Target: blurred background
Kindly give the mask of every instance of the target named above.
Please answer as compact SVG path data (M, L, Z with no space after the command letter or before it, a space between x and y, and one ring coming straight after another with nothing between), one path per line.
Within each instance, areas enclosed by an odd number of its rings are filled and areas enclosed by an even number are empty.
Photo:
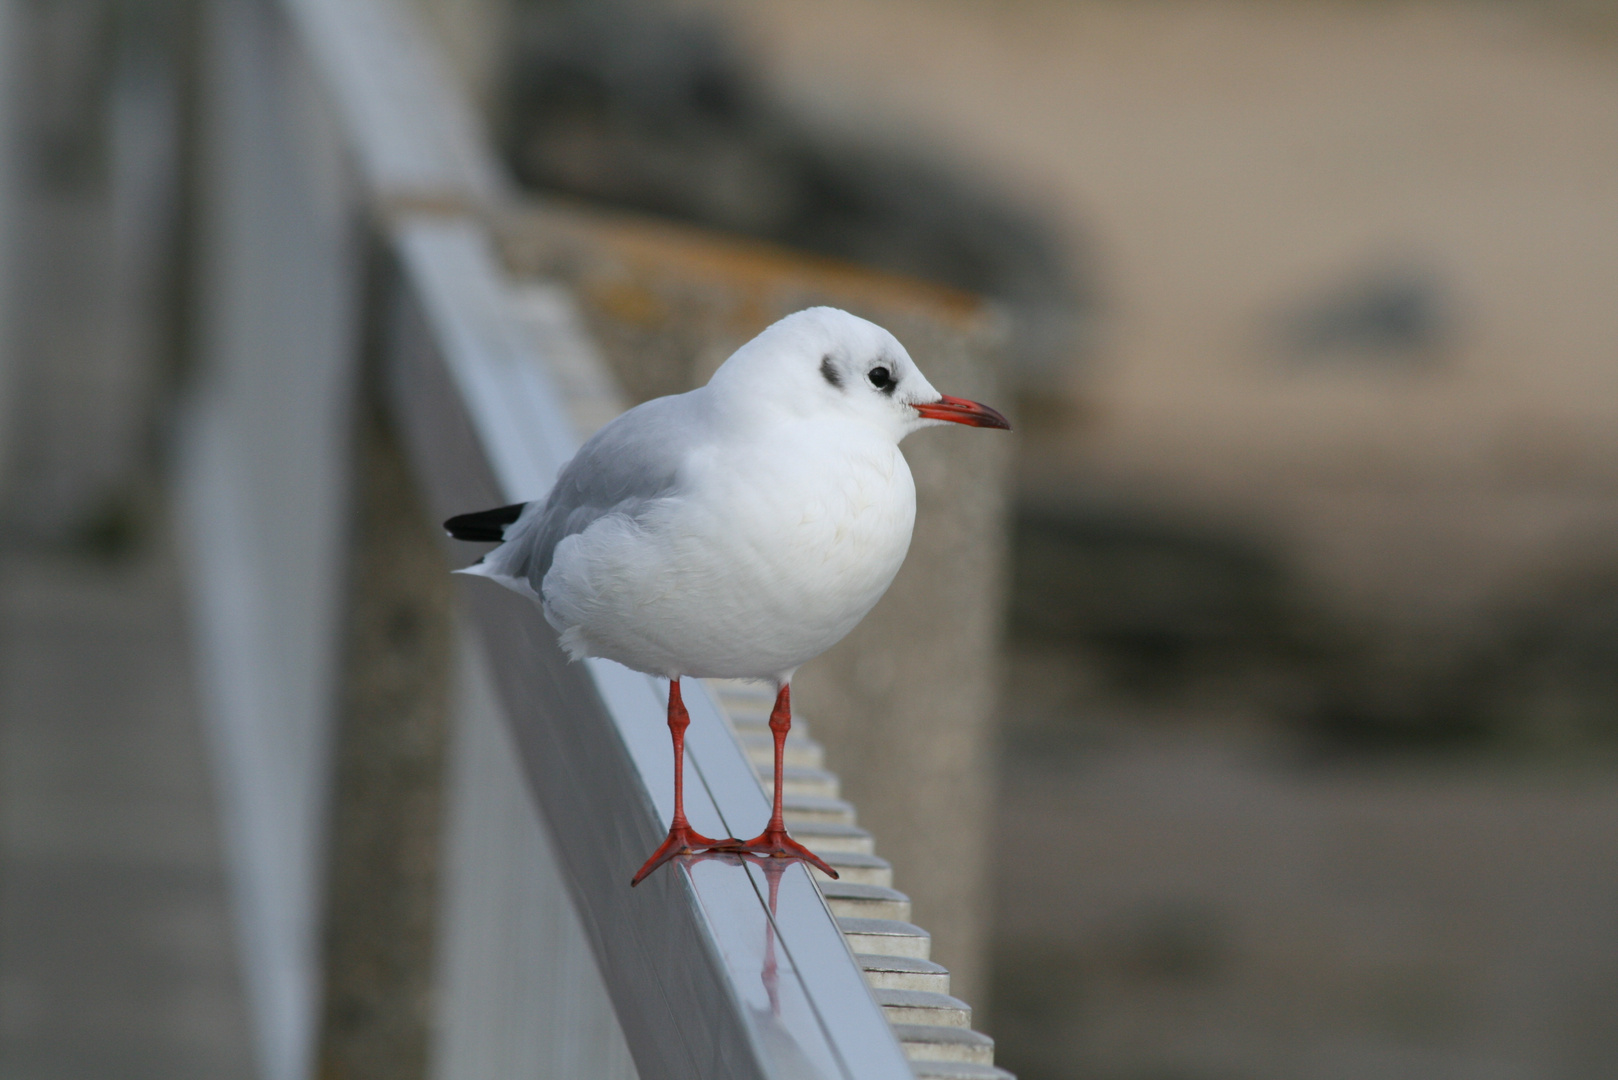
M1004 330L1001 382L1018 424L998 727L986 976L973 1001L1004 1065L1027 1080L1334 1080L1345 1077L1592 1080L1618 1075L1618 11L1600 0L1156 0L419 0L478 104L514 184L565 201L623 207L945 284L992 298ZM186 296L188 75L203 6L190 0L12 0L0 7L4 364L0 371L0 1072L9 1078L252 1075L166 502L165 471L190 348Z

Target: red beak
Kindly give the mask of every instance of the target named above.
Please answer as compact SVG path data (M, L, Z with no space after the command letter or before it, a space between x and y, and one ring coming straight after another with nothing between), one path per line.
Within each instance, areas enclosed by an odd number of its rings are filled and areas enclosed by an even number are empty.
M924 417L978 427L1010 430L1010 424L1002 414L988 406L965 399L945 395L937 402L918 404L911 406Z

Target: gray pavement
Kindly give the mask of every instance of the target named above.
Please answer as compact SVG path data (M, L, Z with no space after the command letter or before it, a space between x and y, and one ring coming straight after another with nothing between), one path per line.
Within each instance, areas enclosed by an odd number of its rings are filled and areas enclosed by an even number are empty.
M7 1080L118 1080L248 1077L252 1072L214 807L198 710L191 693L179 577L164 547L154 544L116 564L48 551L0 553L0 1076Z

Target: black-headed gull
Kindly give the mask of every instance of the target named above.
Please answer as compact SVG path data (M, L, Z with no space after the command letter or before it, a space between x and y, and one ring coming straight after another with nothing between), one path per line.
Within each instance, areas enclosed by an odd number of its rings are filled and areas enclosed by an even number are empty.
M783 318L734 353L701 389L647 401L607 424L565 465L547 499L451 518L445 526L456 539L502 542L467 573L483 575L538 601L571 658L604 657L670 681L668 715L674 750L675 806L669 836L633 878L634 885L677 854L720 849L807 860L835 878L833 869L787 835L782 818L783 745L790 726L790 680L798 667L844 638L889 588L909 548L915 512L915 485L898 443L915 430L945 422L1009 429L1007 419L988 406L938 393L889 331L841 310L818 306ZM693 831L683 810L683 734L690 721L679 693L683 676L773 681L779 691L770 721L776 747L773 813L763 833L750 841L710 839Z

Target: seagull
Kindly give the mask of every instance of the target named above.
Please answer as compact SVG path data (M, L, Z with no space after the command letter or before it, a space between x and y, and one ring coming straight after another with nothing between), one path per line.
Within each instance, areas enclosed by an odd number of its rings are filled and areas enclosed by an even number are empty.
M796 669L840 641L874 606L895 578L910 545L916 505L914 482L898 443L915 430L944 423L1009 430L1008 420L993 408L934 390L894 335L873 323L832 307L815 307L784 317L740 348L699 389L646 401L605 425L565 464L547 498L453 517L444 524L452 538L500 544L464 573L486 577L538 602L570 658L603 657L669 681L667 720L673 743L675 805L669 834L630 882L634 886L676 855L721 850L808 861L835 879L836 871L788 835L783 822L783 748L791 723L790 683ZM691 828L683 808L683 745L689 718L679 684L686 677L746 679L773 683L778 693L768 722L775 740L772 817L753 840L708 838Z

